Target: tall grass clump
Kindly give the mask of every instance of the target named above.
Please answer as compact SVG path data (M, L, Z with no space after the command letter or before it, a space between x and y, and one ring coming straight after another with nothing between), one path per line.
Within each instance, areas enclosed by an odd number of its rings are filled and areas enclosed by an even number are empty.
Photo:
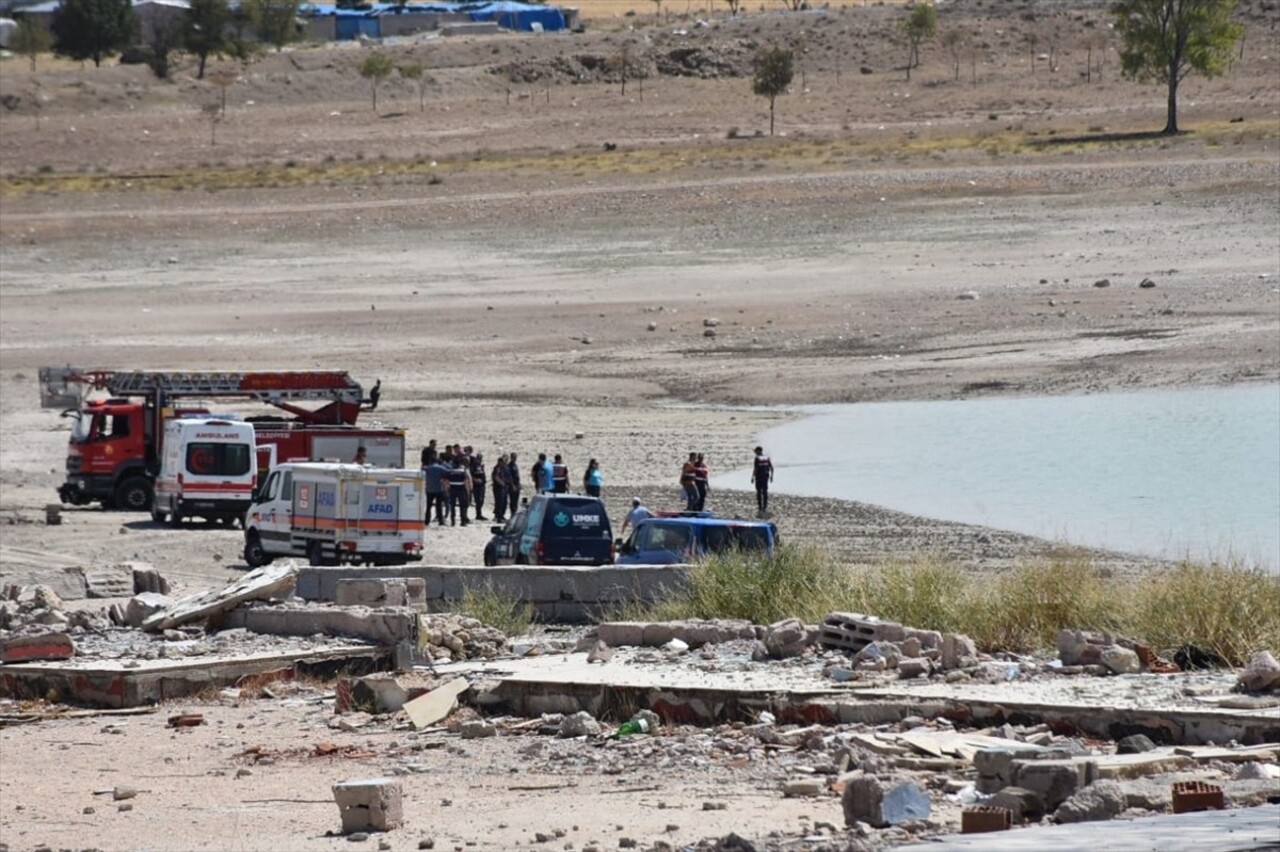
M532 603L526 602L514 602L498 593L490 581L478 587L464 587L462 600L452 610L476 619L488 626L500 630L508 636L519 636L528 632L534 620Z
M758 624L767 624L795 616L807 622L820 621L827 613L846 605L852 591L849 573L835 562L827 552L812 546L782 544L768 557L755 552L737 550L711 556L691 567L687 587L663 609L676 617L746 619Z
M922 629L963 632L960 627L964 620L963 607L970 594L971 576L937 558L927 556L913 561L895 559L869 571L857 573L853 577L857 590L848 608L856 612L870 614Z
M975 582L963 609L963 620L955 629L968 634L983 650L1033 651L1055 648L1058 631L1065 629L1123 632L1128 620L1129 604L1121 582L1103 575L1083 556L1067 556L1062 558L1029 562L997 577Z
M1261 569L1217 564L1198 564L1187 562L1135 584L1132 591L1132 620L1126 626L1126 632L1159 648L1179 647L1189 644L1217 654L1232 665L1243 665L1254 652L1267 649L1280 653L1280 577Z

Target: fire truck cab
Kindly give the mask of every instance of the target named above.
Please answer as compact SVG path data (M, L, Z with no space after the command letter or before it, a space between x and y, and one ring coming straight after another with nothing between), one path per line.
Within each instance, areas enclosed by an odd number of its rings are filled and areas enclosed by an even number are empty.
M282 444L281 458L308 457L313 444L327 434L375 447L399 445L403 464L403 430L355 427L359 412L376 409L380 393L380 382L364 397L362 387L343 371L205 372L88 370L71 367L46 367L39 370L42 407L59 409L73 422L66 460L66 481L57 489L62 502L80 506L99 501L104 507L143 512L152 508L156 478L161 468L166 423L175 418L208 415L207 400L243 400L265 404L291 414L292 418L268 418L277 426L258 442ZM319 408L309 409L294 404L298 401L324 402ZM90 400L89 393L105 391L110 397ZM392 463L389 449L379 463Z

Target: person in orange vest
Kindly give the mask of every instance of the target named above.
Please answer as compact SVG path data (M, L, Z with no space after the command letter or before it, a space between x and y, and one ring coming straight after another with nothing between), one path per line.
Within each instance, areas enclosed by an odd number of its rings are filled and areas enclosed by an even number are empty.
M686 501L686 511L695 511L697 502L696 475L696 462L697 456L696 452L690 452L687 460L682 467L680 482Z
M703 453L698 453L695 460L694 477L695 490L697 494L695 510L700 512L705 510L705 504L709 487L709 470Z
M552 466L552 491L555 493L568 493L569 489L569 470L562 457L561 454L555 454Z

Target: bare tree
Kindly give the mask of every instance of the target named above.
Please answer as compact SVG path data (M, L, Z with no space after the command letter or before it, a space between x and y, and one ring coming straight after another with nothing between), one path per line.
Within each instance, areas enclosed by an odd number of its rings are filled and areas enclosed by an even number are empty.
M1096 72L1100 82L1102 78L1102 67L1108 45L1107 35L1103 32L1094 30L1087 35L1084 41L1086 49L1086 81L1091 84L1094 73L1093 57L1097 53L1098 63Z
M209 80L219 87L220 91L220 115L225 116L227 92L228 88L237 80L238 76L235 72L229 69L221 68L207 75Z
M216 146L216 127L223 117L223 108L218 102L210 102L202 105L201 110L203 117L209 122L210 128L210 143L211 147Z
M954 80L958 81L960 74L960 68L967 37L964 29L952 28L943 33L941 40L942 44L947 51L952 63Z

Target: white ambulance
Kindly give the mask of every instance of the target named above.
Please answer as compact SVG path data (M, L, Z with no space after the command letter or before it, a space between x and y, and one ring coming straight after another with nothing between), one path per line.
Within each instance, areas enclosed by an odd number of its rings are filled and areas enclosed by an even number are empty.
M305 556L313 566L355 563L379 565L400 565L423 558L425 485L422 471L393 468L379 468L343 463L302 462L277 464L266 477L244 519L245 541L244 560L253 569L285 556Z
M151 513L153 520L179 526L186 517L197 517L228 524L242 519L250 503L257 480L258 464L254 428L252 424L227 418L196 417L171 419L166 423L160 471L157 478Z

